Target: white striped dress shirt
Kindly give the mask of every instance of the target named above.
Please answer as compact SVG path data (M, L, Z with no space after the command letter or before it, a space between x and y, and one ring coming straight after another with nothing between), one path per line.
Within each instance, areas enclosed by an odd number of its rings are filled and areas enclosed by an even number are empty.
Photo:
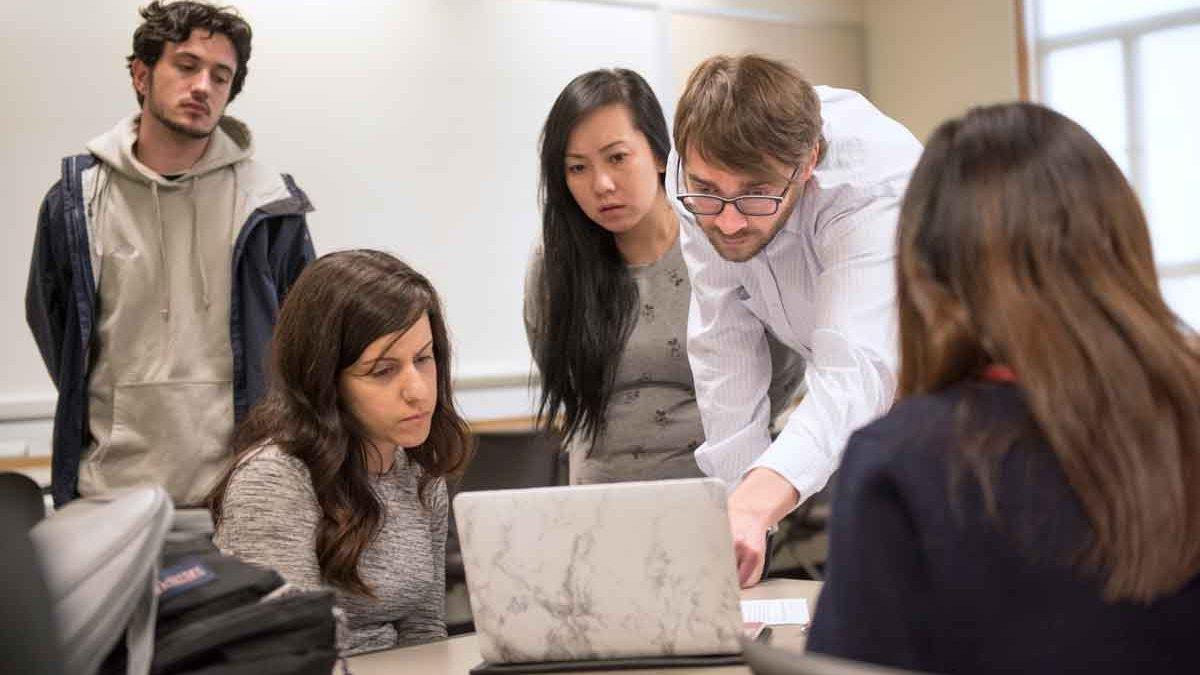
M897 342L894 266L896 226L900 202L910 173L921 152L921 145L903 126L882 114L857 92L817 86L822 105L823 131L828 147L784 227L764 249L743 264L722 260L679 200L670 200L686 220L681 230L682 246L693 290L689 314L688 349L706 440L696 451L696 462L706 474L724 479L731 490L751 468L766 467L778 472L798 490L802 502L822 488L836 469L849 434L885 412L892 403L896 386ZM770 440L768 389L771 367L764 330L805 358L807 394L774 442ZM672 151L667 172L669 194L676 194L677 154Z

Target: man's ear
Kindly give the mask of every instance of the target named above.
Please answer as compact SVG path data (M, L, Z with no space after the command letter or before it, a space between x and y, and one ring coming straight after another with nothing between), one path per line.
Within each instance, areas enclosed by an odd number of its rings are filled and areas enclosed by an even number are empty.
M134 59L132 63L132 81L135 92L144 97L148 96L149 92L150 67L145 64L141 59Z
M797 182L802 183L808 180L812 174L818 161L820 145L819 142L811 150L807 159L805 169L802 174L798 179Z

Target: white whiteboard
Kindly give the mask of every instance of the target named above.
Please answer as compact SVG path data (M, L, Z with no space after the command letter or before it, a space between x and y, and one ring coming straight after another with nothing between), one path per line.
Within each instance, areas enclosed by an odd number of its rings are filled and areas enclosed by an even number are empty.
M695 0L691 2L525 0L232 0L254 27L254 42L246 88L228 111L250 124L261 161L294 175L316 206L310 224L319 253L351 247L377 247L401 256L430 277L443 296L455 346L459 381L518 380L530 372L521 316L524 264L540 228L537 200L537 135L553 100L570 78L594 68L621 66L643 73L670 112L684 75L701 58L716 51L764 51L793 61L816 82L862 87L860 0ZM135 101L124 64L142 0L46 0L36 3L0 3L0 75L6 86L6 134L0 134L0 202L5 219L0 241L0 420L48 414L54 393L23 320L23 296L37 207L48 186L58 177L60 156L81 152L85 143L134 109ZM704 14L724 7L736 15L719 21ZM679 14L687 7L701 14L691 18Z
M429 275L443 297L458 356L458 375L470 377L527 374L530 363L520 316L524 265L540 226L537 204L537 138L553 99L572 77L595 67L622 66L646 72L655 65L654 14L649 10L558 1L502 3L483 2L385 3L371 21L338 23L331 8L307 5L302 12L278 3L255 10L254 18L271 31L256 50L245 100L236 102L236 112L254 123L262 157L294 173L318 208L311 222L319 251L365 246L392 251Z
M525 260L539 228L537 197L537 133L554 98L571 77L598 67L623 66L656 76L655 10L557 0L414 2L340 2L245 0L236 3L255 31L246 89L227 111L250 124L260 160L294 175L317 207L309 222L319 253L350 247L374 247L395 253L429 276L443 297L456 350L458 375L473 378L528 374L530 363L520 316ZM123 64L141 0L99 0L85 3L60 1L1 9L4 65L11 114L0 157L0 184L5 192L0 297L6 367L0 370L0 403L52 398L52 389L23 320L23 295L37 206L57 174L60 156L82 151L84 143L133 110L135 102Z

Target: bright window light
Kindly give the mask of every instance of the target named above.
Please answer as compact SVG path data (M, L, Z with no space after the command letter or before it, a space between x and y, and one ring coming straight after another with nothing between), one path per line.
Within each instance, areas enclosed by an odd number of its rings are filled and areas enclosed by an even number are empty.
M1105 148L1131 180L1145 207L1164 296L1183 320L1200 330L1200 210L1195 207L1195 196L1200 190L1200 86L1191 85L1200 73L1200 0L1148 0L1108 2L1089 0L1027 0L1029 24L1034 28L1032 52L1035 56L1039 100L1081 123Z
M1196 0L1043 0L1037 3L1040 38L1056 37L1111 25L1135 21L1195 8L1197 4Z
M1188 86L1186 73L1200 76L1200 25L1149 33L1140 39L1141 129L1145 151L1145 170L1141 194L1151 223L1156 255L1160 266L1200 261L1200 212L1197 208L1196 196L1200 183L1200 86Z

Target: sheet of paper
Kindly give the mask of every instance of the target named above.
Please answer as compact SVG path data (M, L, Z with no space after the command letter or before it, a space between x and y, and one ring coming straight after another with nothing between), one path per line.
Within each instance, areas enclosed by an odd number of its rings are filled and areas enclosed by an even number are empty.
M810 618L807 600L803 598L791 598L787 599L759 600L745 600L740 603L744 622L761 622L769 625L792 624L805 625L810 623Z

